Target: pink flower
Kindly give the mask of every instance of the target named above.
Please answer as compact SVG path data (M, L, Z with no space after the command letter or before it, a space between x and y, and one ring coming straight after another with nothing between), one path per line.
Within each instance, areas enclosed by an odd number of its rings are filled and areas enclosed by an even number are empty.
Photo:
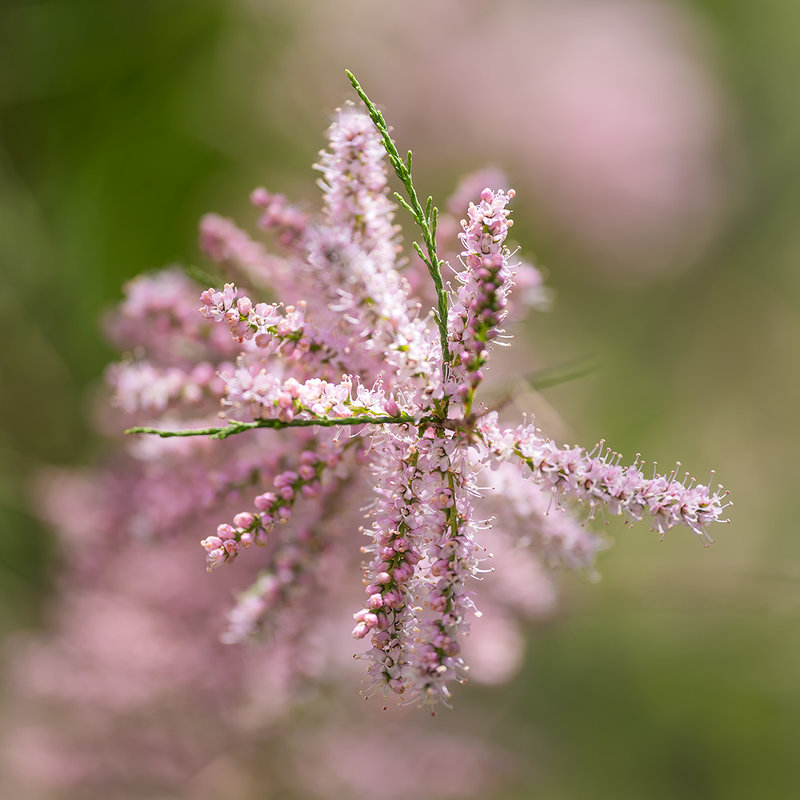
M165 432L169 436L213 435L228 455L214 480L231 504L253 498L249 509L234 504L228 519L201 542L209 569L238 558L244 549L266 566L230 612L226 642L279 627L282 616L297 607L314 617L319 611L316 599L336 577L318 568L318 557L348 545L334 533L341 491L362 488L362 471L372 480L372 500L366 507L363 605L353 613L353 637L367 641L369 692L396 693L406 702L449 704L452 685L467 678L463 641L478 616L475 595L493 540L480 541L492 525L529 542L528 575L543 563L590 570L602 542L577 524L566 509L572 500L588 507L590 517L607 510L632 522L646 518L659 535L680 524L709 541L708 526L722 518L725 494L676 475L645 477L639 457L627 467L601 443L593 451L556 445L531 424L501 429L497 415L476 400L494 345L502 343L516 267L507 244L513 190L482 188L461 222L453 285L445 285L436 241L437 215L430 202L423 208L413 188L409 161L399 155L377 110L354 82L369 113L348 106L337 112L317 167L322 172L323 208L319 217L298 213L282 198L257 189L252 200L264 211L263 225L278 232L287 254L273 257L226 220L206 216L202 233L210 255L259 287L273 275L292 303L264 302L230 282L200 293L200 314L212 331L224 328L236 346L232 353L210 352L198 367L160 344L158 369L142 357L112 371L124 409L189 414L200 400L216 399L224 426ZM408 192L408 207L422 234L417 252L431 279L436 308L424 314L401 270L404 265L385 163L385 154ZM267 460L250 471L239 469L238 439L270 435ZM492 602L505 620L535 603L514 580L510 589L496 591ZM304 623L295 619L285 635L298 636ZM260 556L251 551L252 544L265 545Z

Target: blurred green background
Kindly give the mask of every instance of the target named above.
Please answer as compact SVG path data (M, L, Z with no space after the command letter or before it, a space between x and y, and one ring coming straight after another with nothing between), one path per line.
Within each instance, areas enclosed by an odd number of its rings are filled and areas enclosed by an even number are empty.
M677 459L703 480L712 466L735 497L731 525L715 531L717 543L706 552L682 529L660 542L645 530L610 526L616 546L600 559L601 583L566 575L560 618L532 632L525 667L509 686L465 692L482 717L484 735L507 746L525 766L502 797L791 798L800 787L800 635L800 539L796 534L800 319L800 107L797 102L799 5L791 0L698 0L657 4L679 21L673 55L692 50L693 67L713 89L701 96L716 108L706 153L717 190L700 235L682 218L650 248L615 231L613 242L586 232L569 198L593 195L589 184L553 207L526 170L525 137L511 132L546 124L547 108L528 104L525 91L536 82L517 46L530 24L525 3L424 3L288 3L220 0L7 0L0 8L0 459L0 625L4 632L36 627L57 571L51 538L31 514L29 480L42 465L88 463L103 445L91 426L93 394L111 354L98 331L101 313L120 297L122 281L145 269L196 259L196 220L209 209L252 222L246 195L258 184L315 202L312 164L333 106L351 97L343 70L350 66L387 112L401 146L415 148L418 183L441 197L464 172L487 163L507 165L518 190L515 237L545 267L556 294L554 309L529 321L517 339L529 339L533 369L592 355L601 368L588 377L547 390L543 399L558 411L560 435L588 444L604 436L618 450L671 464ZM474 90L463 56L494 77L497 95ZM516 29L505 53L498 18ZM557 160L552 150L530 157L549 166ZM568 25L550 44L570 46ZM544 172L555 197L561 173ZM453 102L452 86L462 86L465 104ZM693 209L693 183L686 183L685 206ZM497 127L497 140L482 133L486 120ZM614 2L614 13L644 4ZM681 225L693 244L682 247Z

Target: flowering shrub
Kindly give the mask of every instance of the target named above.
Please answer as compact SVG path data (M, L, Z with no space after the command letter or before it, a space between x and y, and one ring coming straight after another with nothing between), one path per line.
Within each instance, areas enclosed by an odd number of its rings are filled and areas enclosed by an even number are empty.
M724 493L673 473L646 477L639 456L628 466L602 442L592 449L556 445L531 422L503 428L497 413L476 399L493 346L504 342L503 322L513 307L515 278L527 286L526 300L541 300L540 277L533 267L518 261L508 244L512 190L478 188L461 224L458 255L443 235L456 227L451 219L418 198L411 176L411 153L401 158L382 116L350 74L367 113L350 106L337 113L319 163L324 208L318 218L261 188L252 193L262 228L272 234L282 255L273 255L226 219L208 215L201 225L201 245L231 281L201 293L199 314L193 282L175 270L135 280L110 326L111 335L133 355L109 372L119 405L128 413L151 414L158 427L135 427L129 431L185 439L168 453L170 467L159 490L169 498L159 529L178 528L190 514L236 503L246 490L250 500L202 540L209 571L258 546L265 547L264 568L230 613L224 640L233 643L272 628L285 609L296 609L281 636L298 637L335 576L326 555L335 548L356 548L353 538L335 530L364 471L371 476L374 491L366 508L364 598L354 615L353 637L368 641L370 692L396 693L409 702L448 703L451 683L465 678L464 639L478 610L474 595L475 578L486 569L485 529L495 527L487 545L526 518L535 557L571 567L589 567L601 542L571 519L571 501L633 521L647 520L659 535L680 524L708 542L707 527L722 517ZM387 182L386 157L407 193L394 199L411 214L422 235L409 264L404 257ZM431 313L410 294L423 264L436 295ZM141 459L158 459L166 452L137 441ZM513 611L517 600L511 592L499 603ZM207 425L215 412L225 417L223 425ZM203 437L226 441L210 449ZM201 436L202 447L185 440Z

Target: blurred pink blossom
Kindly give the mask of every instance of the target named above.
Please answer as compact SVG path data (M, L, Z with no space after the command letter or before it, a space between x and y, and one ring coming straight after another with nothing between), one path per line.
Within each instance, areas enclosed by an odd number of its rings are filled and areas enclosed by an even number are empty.
M411 1L396 5L348 0L305 16L283 66L290 78L267 90L274 103L287 104L287 122L302 112L293 96L295 81L315 86L314 73L348 63L369 79L405 136L426 142L425 158L448 164L486 156L486 142L491 142L492 160L512 173L524 203L533 199L540 216L559 230L562 238L583 249L582 259L626 275L644 275L688 261L713 234L724 215L730 182L729 112L712 66L711 50L701 20L685 6L663 0L511 0L493 5L470 0ZM431 57L436 61L436 80L430 80ZM323 100L334 103L340 98L332 93ZM476 66L476 54L481 54L483 66Z

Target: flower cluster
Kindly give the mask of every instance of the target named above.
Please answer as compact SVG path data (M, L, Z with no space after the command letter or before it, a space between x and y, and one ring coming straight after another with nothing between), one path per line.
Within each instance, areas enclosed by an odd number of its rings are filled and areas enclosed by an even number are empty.
M487 188L482 191L479 205L469 204L468 219L462 222L464 232L459 236L464 247L462 255L465 269L456 276L463 285L459 288L448 318L448 331L451 342L451 352L464 371L471 374L469 383L476 387L482 379L480 368L488 358L489 342L499 334L498 326L506 316L507 297L512 284L512 272L508 263L505 241L511 224L506 206L514 196L513 190L507 193L495 192Z
M544 562L589 568L601 543L570 520L571 501L634 521L646 518L660 535L679 524L708 540L707 526L721 518L725 504L722 492L669 475L645 478L639 459L626 468L600 444L594 451L556 446L531 425L503 429L496 414L475 399L512 302L516 263L508 243L512 190L484 188L465 210L460 236L461 253L447 265L437 253L440 216L429 198L423 206L412 185L410 156L400 157L383 118L351 76L367 113L350 106L336 114L320 164L323 213L314 218L263 189L252 194L264 230L273 234L282 255L271 255L232 223L214 216L204 218L201 241L208 254L249 290L245 295L233 282L201 292L198 316L184 327L184 297L163 304L136 283L121 312L159 321L162 339L146 334L134 357L109 372L122 409L151 413L161 427L131 429L164 437L208 436L226 440L227 460L217 479L217 496L239 506L202 541L209 569L233 560L252 547L262 545L266 566L229 616L228 642L270 628L270 616L296 601L294 588L315 586L322 592L329 578L315 556L331 547L348 547L341 532L332 533L344 493L371 474L374 494L367 511L363 602L355 611L353 637L368 641L370 692L396 693L407 702L448 703L452 684L466 678L465 637L479 612L473 592L495 530L517 529L527 514L531 553ZM432 281L436 307L429 312L412 296L387 179L386 156L409 196L402 202L422 232L415 250ZM242 441L264 435L269 454L241 478ZM516 595L500 591L488 603L513 615ZM291 304L256 302L249 295L270 289ZM519 264L529 286L541 283L532 267ZM224 425L203 427L215 413L224 416ZM442 214L442 229L457 229L455 221ZM244 491L250 494L247 508L238 501ZM117 323L130 340L134 328ZM560 513L547 517L552 504Z

